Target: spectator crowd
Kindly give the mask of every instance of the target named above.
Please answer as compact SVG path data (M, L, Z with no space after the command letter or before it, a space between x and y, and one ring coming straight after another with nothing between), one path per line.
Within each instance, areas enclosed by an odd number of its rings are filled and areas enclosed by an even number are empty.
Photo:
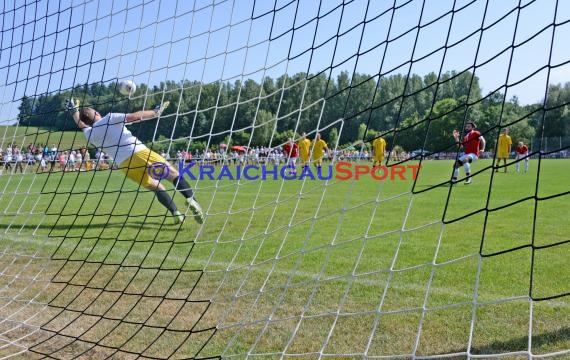
M97 150L93 158L86 147L74 150L60 150L56 145L30 144L24 149L17 145L9 145L4 148L0 148L0 173L52 172L57 171L62 172L100 170L104 170L117 167L112 158L103 151ZM193 161L214 166L219 165L279 165L287 163L287 157L282 146L274 147L276 148L237 146L238 150L220 146L215 148L191 151L179 150L174 155L162 150L161 155L171 163L189 163ZM359 149L351 147L346 149L327 149L324 154L323 161L329 161L333 158L337 161L360 162L368 162L372 160L373 154L367 148ZM414 157L414 153L410 152L390 150L385 153L393 161L400 161L409 159ZM424 158L438 160L451 160L456 158L457 152L444 152L426 155ZM480 155L484 159L492 159L495 153L487 151Z
M66 172L75 171L104 170L113 167L113 159L101 151L97 151L93 160L86 146L76 150L60 150L55 143L51 147L46 144L34 144L30 143L27 147L23 148L17 145L10 144L4 148L0 148L0 173L52 172L55 171Z

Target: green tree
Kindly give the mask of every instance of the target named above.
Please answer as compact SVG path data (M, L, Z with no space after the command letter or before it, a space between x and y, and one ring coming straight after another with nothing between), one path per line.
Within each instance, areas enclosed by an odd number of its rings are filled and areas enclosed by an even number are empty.
M282 132L277 132L274 137L273 142L275 144L284 144L290 138L294 140L292 141L297 141L297 137L294 131L295 130L290 129Z
M256 146L266 146L270 144L271 139L274 132L276 121L274 116L269 112L265 110L260 110L257 115L255 119L254 128L252 132L251 145Z
M232 139L232 143L235 145L248 145L250 142L251 134L247 132L241 130L234 133L233 132Z
M339 136L338 131L339 130L335 127L331 129L328 135L328 141L329 147L333 148L338 146Z
M18 117L18 121L19 125L26 126L32 126L33 122L33 99L27 96L23 96L21 100L20 105L18 108L19 112Z
M570 94L570 82L568 82L563 85L559 84L553 84L549 86L545 103L545 108L544 113L541 112L537 113L538 120L534 122L536 123L539 131L537 135L545 137L551 137L570 136L570 118L569 114Z
M510 135L514 142L523 141L527 143L534 137L535 130L530 124L529 120L525 115L525 110L518 105L518 101L515 97L510 101L505 101L504 95L498 91L487 96L481 103L479 109L481 114L479 124L480 129L492 129L484 135L487 142L487 150L494 150L500 133L503 128L507 127Z
M432 151L441 150L450 151L451 147L454 142L452 133L454 129L462 129L465 121L465 107L460 105L461 100L459 101L452 98L447 98L442 100L437 101L433 108L428 127L428 122L423 123L417 128L424 131L425 137L424 146L418 146L418 148L423 148Z
M160 136L173 140L172 147L186 147L189 141L205 141L204 146L224 142L239 145L266 145L283 143L292 134L324 129L323 136L331 143L349 144L368 139L379 128L391 144L401 146L407 151L422 148L435 151L448 149L452 141L451 132L454 128L461 128L467 119L476 121L490 143L494 145L499 130L508 124L513 139L529 140L533 136L570 136L570 84L550 85L544 108L540 104L521 106L516 98L506 101L503 94L496 92L482 99L478 78L471 72L448 72L439 76L433 72L422 77L412 74L408 76L395 73L381 77L344 71L333 78L324 73L314 75L301 72L293 75L286 74L275 79L264 77L262 84L250 79L228 83L217 82L205 84L199 81L184 80L176 82L168 80L155 86L139 83L137 93L147 95L131 99L118 95L115 82L106 83L80 84L65 92L22 97L18 117L19 125L40 126L54 131L76 129L74 124L62 109L64 100L72 96L80 98L83 104L92 105L102 114L109 112L131 112L144 108L148 109L164 99L172 102L160 120L133 125L131 129L142 141L149 142ZM336 126L328 127L339 119L344 119L342 133Z

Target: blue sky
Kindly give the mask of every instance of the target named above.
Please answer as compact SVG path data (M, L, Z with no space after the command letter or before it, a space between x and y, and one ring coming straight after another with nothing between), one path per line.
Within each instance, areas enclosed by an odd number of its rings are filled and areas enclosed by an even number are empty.
M429 72L474 70L485 93L508 84L507 97L517 96L522 104L538 102L543 98L547 84L566 82L570 77L570 51L567 44L570 32L570 2L559 0L471 0L379 0L375 1L307 0L208 0L138 0L134 1L20 0L11 9L7 3L1 19L2 26L0 60L0 110L3 122L11 122L17 114L18 99L24 94L33 95L65 89L76 83L89 83L129 78L138 83L158 84L162 80L234 81L245 78L261 79L265 76L277 77L286 73L327 71L335 75L342 71L387 75L413 73L424 75Z

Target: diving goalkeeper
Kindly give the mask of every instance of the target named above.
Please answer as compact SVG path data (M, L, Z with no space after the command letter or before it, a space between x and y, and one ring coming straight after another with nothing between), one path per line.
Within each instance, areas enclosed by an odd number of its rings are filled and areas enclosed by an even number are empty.
M125 173L128 178L149 190L154 192L159 202L171 212L175 223L183 223L184 215L177 208L172 198L167 192L164 186L159 180L164 178L172 182L177 190L185 197L189 207L196 221L201 224L204 219L202 210L199 204L194 198L193 192L186 180L179 176L179 172L161 156L148 148L126 128L127 124L151 119L159 116L169 105L168 100L152 110L144 110L129 114L117 113L110 113L103 117L95 110L89 107L79 108L79 100L72 99L66 100L66 108L72 115L75 122L87 138L89 142L111 156ZM161 166L159 176L151 176L148 169L152 165L151 172L156 172L156 165Z

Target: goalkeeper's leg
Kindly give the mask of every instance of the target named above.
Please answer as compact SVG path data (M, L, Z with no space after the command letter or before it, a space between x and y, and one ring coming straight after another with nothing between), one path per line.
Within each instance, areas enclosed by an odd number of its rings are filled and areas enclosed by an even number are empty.
M154 191L155 195L158 200L167 210L171 212L174 218L174 223L182 223L184 220L184 216L177 208L173 198L169 195L164 186L155 180L152 184L147 187L150 190Z
M175 223L180 223L184 221L184 215L178 210L172 197L167 192L163 184L158 180L149 175L145 157L149 157L153 154L149 152L142 151L135 154L121 163L120 168L129 179L149 190L154 192L157 199L173 216Z
M201 224L204 222L204 218L203 211L200 205L196 200L194 196L193 192L190 186L183 176L180 176L178 171L171 165L169 163L169 170L167 179L171 181L175 187L175 189L181 193L186 199L186 201L190 209L194 216L195 221Z

